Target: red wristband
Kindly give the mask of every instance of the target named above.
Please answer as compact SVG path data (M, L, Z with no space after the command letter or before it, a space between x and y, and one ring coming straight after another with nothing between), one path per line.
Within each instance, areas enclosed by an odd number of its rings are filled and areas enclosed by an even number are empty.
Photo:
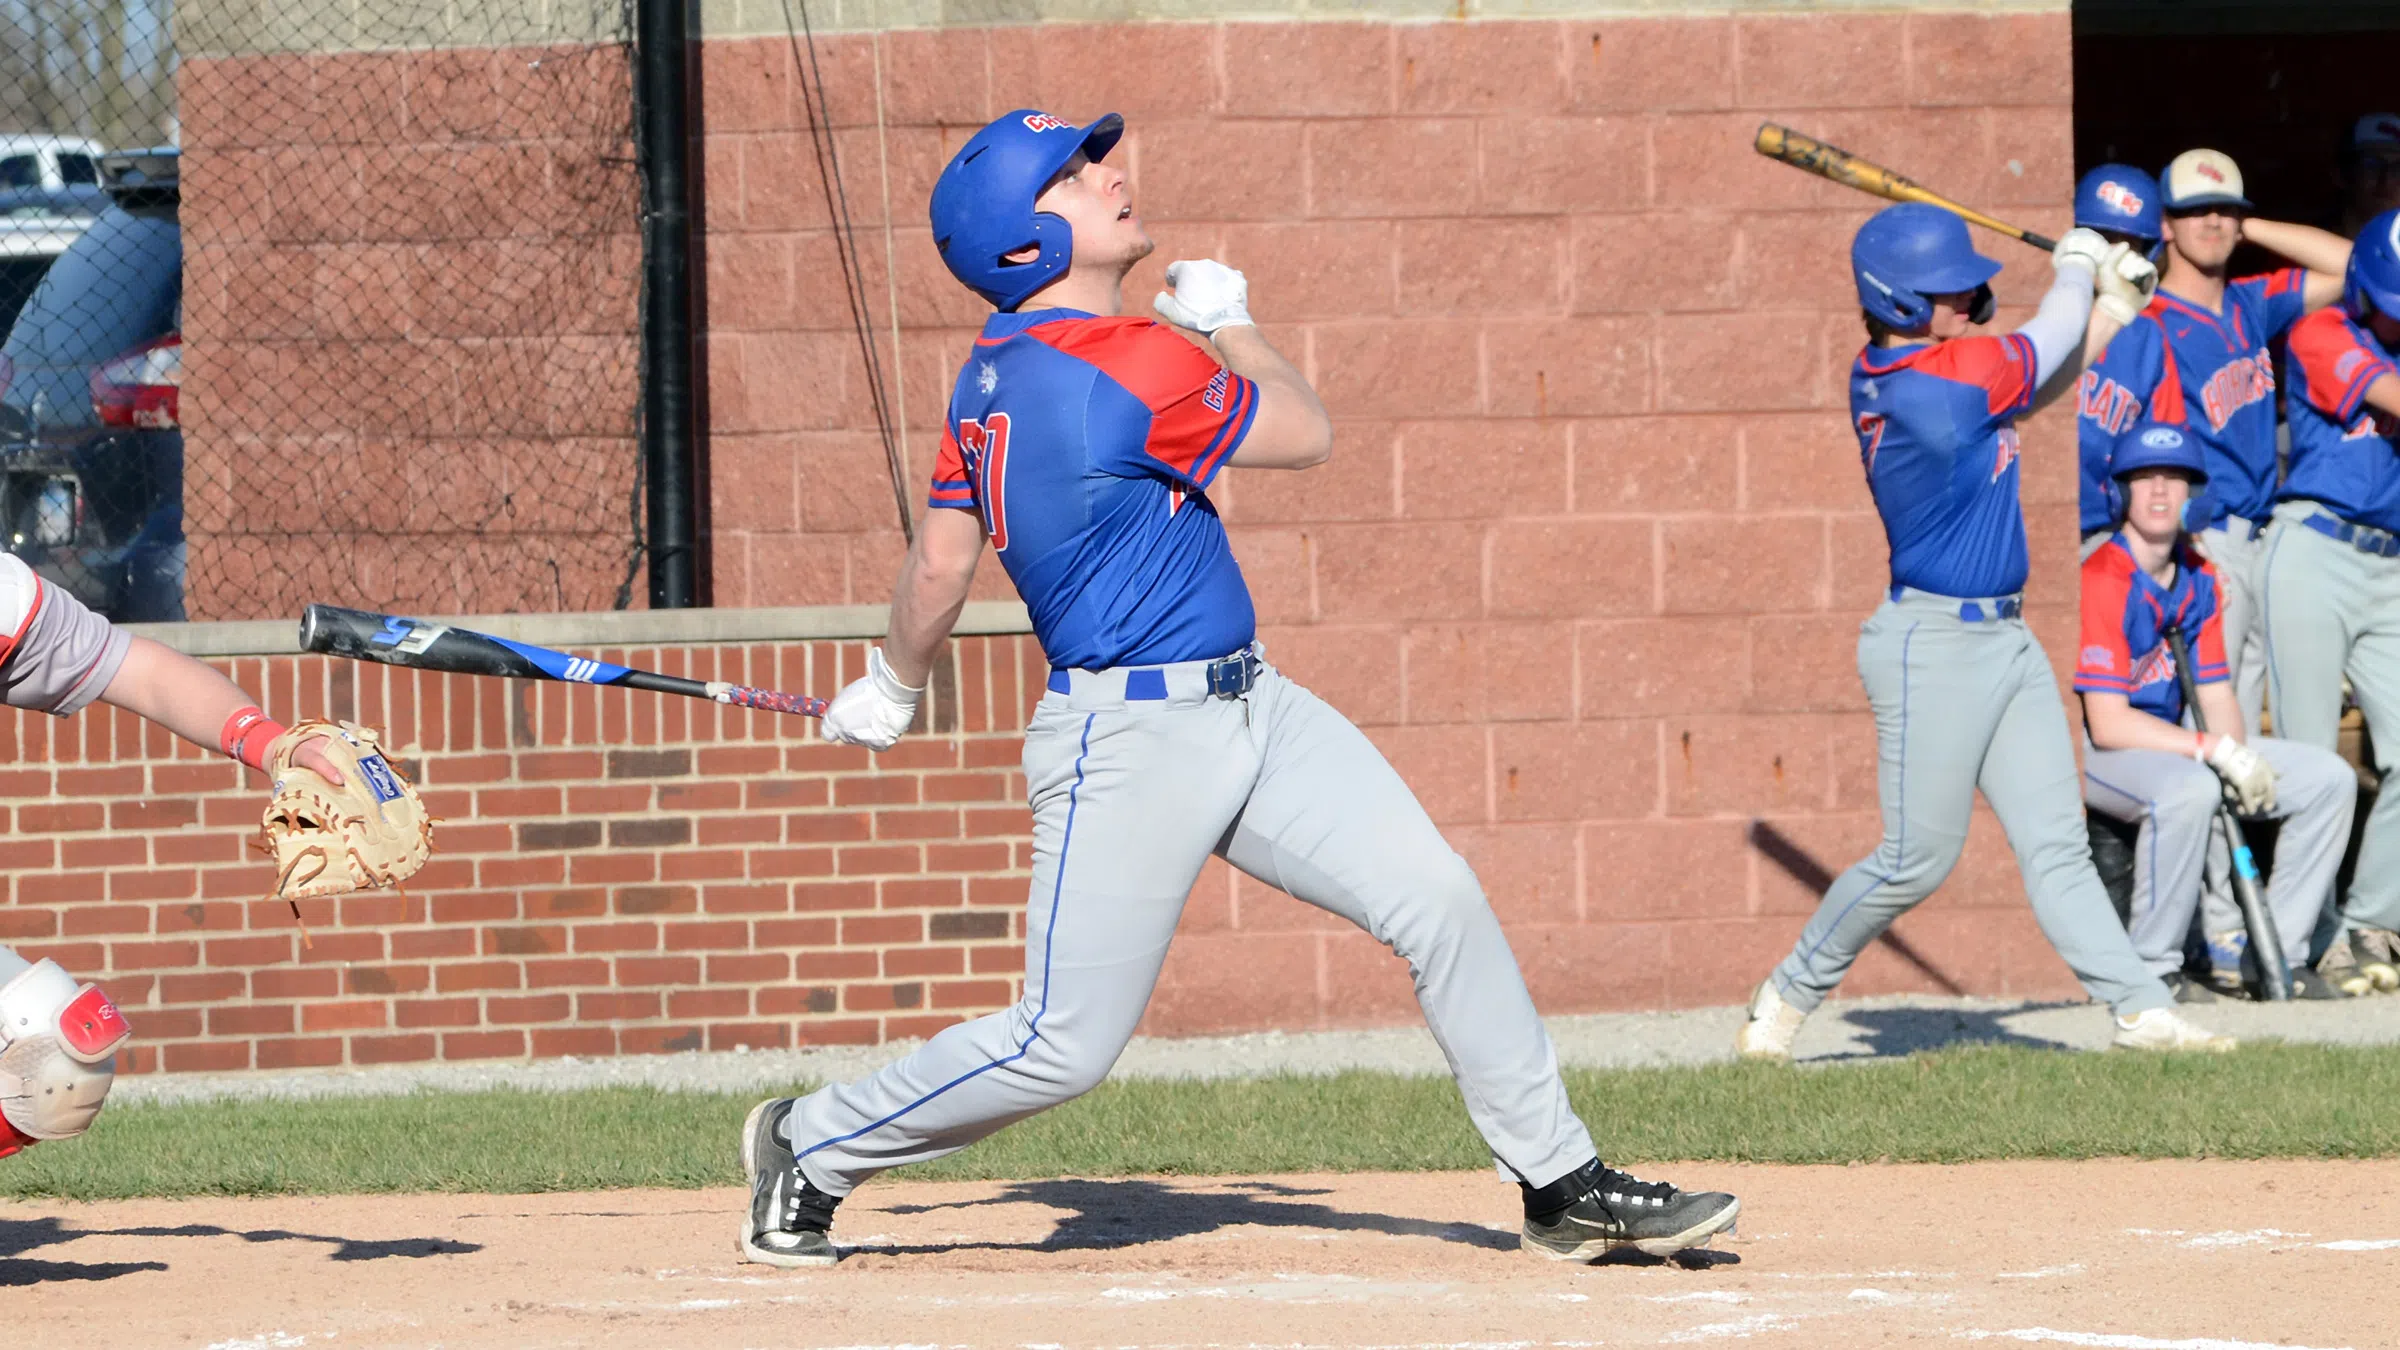
M221 732L220 747L225 754L263 772L268 748L287 729L266 716L259 707L252 705L237 710L229 716Z

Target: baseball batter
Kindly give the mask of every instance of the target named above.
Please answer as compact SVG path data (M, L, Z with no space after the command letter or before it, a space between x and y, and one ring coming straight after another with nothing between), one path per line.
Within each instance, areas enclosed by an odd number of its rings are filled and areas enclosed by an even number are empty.
M2288 344L2290 469L2276 501L2265 551L2265 641L2272 713L2279 736L2329 750L2336 747L2345 675L2373 732L2376 766L2386 782L2365 824L2346 909L2359 968L2382 989L2400 984L2400 831L2400 790L2390 790L2400 763L2400 370L2392 355L2400 346L2400 210L2370 219L2349 260L2341 306L2312 314L2295 325Z
M888 639L822 720L827 739L888 749L908 725L988 539L1025 602L1052 673L1025 737L1024 764L1035 828L1024 997L1012 1008L947 1030L871 1078L756 1107L741 1144L753 1195L739 1234L743 1258L776 1266L829 1265L838 1255L827 1234L840 1199L883 1169L942 1156L1100 1083L1142 1016L1188 892L1212 852L1254 877L1359 925L1408 960L1422 1008L1494 1159L1523 1188L1525 1250L1580 1261L1622 1244L1659 1254L1701 1243L1734 1222L1736 1198L1641 1181L1602 1164L1561 1083L1553 1048L1477 880L1371 743L1337 712L1261 659L1250 595L1206 491L1226 465L1299 470L1329 457L1333 429L1311 386L1252 325L1243 275L1210 260L1174 263L1156 310L1209 345L1122 311L1122 277L1153 248L1110 152L1123 130L1115 114L1084 127L1021 109L971 137L937 180L930 202L934 239L952 273L996 308L955 384L926 519L895 588Z
M1857 662L1876 717L1884 836L1880 847L1833 882L1792 952L1756 990L1735 1046L1744 1057L1787 1059L1804 1017L1835 989L1863 949L1946 878L1964 846L1974 795L1979 788L2008 832L2039 926L2087 989L2116 1014L2115 1045L2156 1050L2230 1049L2231 1042L2186 1022L2130 944L2091 862L2067 723L2047 656L2021 619L2021 592L2028 573L2015 422L2081 353L2098 274L2115 248L2090 229L2071 229L2054 253L2055 280L2033 318L2011 334L1967 336L1976 316L1990 316L1989 283L2001 264L1975 253L1964 221L1935 207L1906 202L1882 210L1858 231L1851 251L1854 276L1870 338L1850 374L1852 422L1892 555L1889 596L1862 628Z
M2081 645L2072 687L2081 695L2091 748L2085 757L2084 798L2092 808L2139 826L2128 933L2146 965L2184 1002L2213 1001L2214 993L2183 978L2186 940L2200 903L2204 864L2226 788L2237 794L2243 814L2282 820L2268 900L2295 994L2330 999L2342 993L2308 963L2312 936L2329 903L2354 811L2357 780L2347 764L2328 750L2275 737L2243 737L2225 662L2218 588L2213 568L2190 547L2182 516L2190 494L2208 481L2199 447L2182 425L2146 421L2132 428L2110 458L2126 508L2124 523L2081 566ZM2184 635L2206 734L2185 728L2182 684L2167 633Z
M135 713L198 745L215 747L254 768L261 768L286 728L268 719L243 691L209 666L149 640L131 637L36 575L15 555L0 555L0 691L8 705L69 717L97 699ZM126 1019L97 986L78 982L51 959L32 960L0 945L0 1157L40 1142L81 1135L96 1118L113 1083L113 1059L131 1035ZM344 775L322 752L320 737L298 741L293 758L339 784Z
M2117 335L2085 380L2079 401L2086 490L2083 513L2086 532L2113 530L2113 515L2099 510L2089 491L2097 475L2092 460L2144 416L2186 424L2200 444L2209 474L2208 490L2193 508L2201 549L2216 567L2222 586L2224 635L2245 734L2256 733L2264 698L2265 662L2259 616L2262 537L2278 483L2274 359L2268 347L2304 315L2339 298L2349 243L2323 229L2254 217L2238 166L2221 152L2189 150L2168 165L2162 186L2165 269L2155 298L2138 321ZM2256 276L2230 279L2227 265L2237 244L2250 241L2301 265Z

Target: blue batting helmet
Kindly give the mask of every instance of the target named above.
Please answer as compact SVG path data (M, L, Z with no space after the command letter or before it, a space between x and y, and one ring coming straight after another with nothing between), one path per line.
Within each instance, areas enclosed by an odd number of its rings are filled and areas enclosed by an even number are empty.
M963 145L939 176L931 194L929 214L935 244L952 275L1002 311L1011 310L1068 268L1072 258L1072 230L1062 217L1034 210L1035 199L1078 150L1094 161L1101 160L1123 135L1123 119L1113 112L1082 128L1038 110L1020 109L1005 114L980 130ZM1034 245L1041 249L1036 259L1018 265L1003 261L1006 254Z
M1933 310L1927 296L1976 292L1974 321L1988 322L1993 305L1987 282L2002 269L2000 263L1975 252L1965 222L1949 210L1914 202L1896 204L1879 211L1857 233L1850 252L1860 304L1871 317L1902 331L1918 329L1929 321Z
M2208 476L2199 444L2183 426L2143 419L2121 436L2111 452L2110 477L2120 480L2144 469L2167 468L2180 471L2196 485L2207 483Z
M2161 190L2151 174L2130 165L2103 164L2086 173L2079 182L2074 199L2074 225L2145 241L2154 255L2162 241Z
M2354 243L2346 269L2343 302L2351 317L2363 321L2374 311L2400 320L2400 209L2376 215L2360 231Z

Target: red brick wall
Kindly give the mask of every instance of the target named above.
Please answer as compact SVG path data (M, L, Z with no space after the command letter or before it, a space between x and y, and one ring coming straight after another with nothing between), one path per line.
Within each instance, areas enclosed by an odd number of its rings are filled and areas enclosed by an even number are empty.
M1368 727L1490 884L1546 1006L1562 1010L1731 1000L1759 978L1815 900L1814 888L1753 844L1765 829L1836 872L1875 841L1873 740L1854 669L1855 631L1886 583L1883 543L1845 426L1843 374L1861 339L1845 249L1876 202L1759 158L1748 147L1760 120L1785 121L2003 215L2058 228L2072 184L2069 25L2063 12L2044 16L1866 15L1461 23L1250 23L1019 27L820 38L820 56L885 360L891 363L886 258L893 260L913 473L921 480L950 384L985 310L943 273L922 215L932 176L976 125L1014 106L1129 118L1121 158L1160 248L1125 287L1144 312L1167 259L1210 254L1246 270L1267 333L1311 373L1340 423L1334 463L1303 475L1234 471L1214 491L1258 600L1270 653ZM787 44L712 40L705 51L716 593L724 605L882 600L902 553ZM1387 957L1308 911L1212 872L1197 896L1153 1019L1173 1027L1406 1017L1406 982L1353 978ZM2013 863L1987 818L1952 886L1899 930L1950 983L1982 991L2071 988L2026 917ZM2069 654L2074 481L2066 414L2030 424L2025 497L2038 542L2033 596L2054 655ZM2003 299L2029 303L2049 278L2045 259L1987 235L2007 264ZM1906 964L1875 957L1850 987L1863 992L1923 982ZM980 593L1007 594L995 565Z
M962 640L931 701L932 733L880 757L815 742L812 723L651 694L451 677L310 657L237 660L223 667L274 707L376 723L439 817L436 856L407 888L303 904L313 943L305 946L285 904L266 901L273 868L248 847L265 797L258 778L104 705L68 721L13 711L0 715L0 802L9 826L0 940L106 985L136 1028L130 1067L176 1071L858 1042L921 1034L1013 999L1018 981L1028 841L1017 740L1041 670L1027 638ZM860 643L616 652L607 658L665 671L785 688L832 688L861 671Z

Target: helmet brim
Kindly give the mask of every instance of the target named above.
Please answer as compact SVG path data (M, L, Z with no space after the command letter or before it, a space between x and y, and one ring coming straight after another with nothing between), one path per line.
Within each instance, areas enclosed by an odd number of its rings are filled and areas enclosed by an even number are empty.
M1955 264L1923 274L1909 276L1905 281L1909 288L1923 296L1970 293L1989 282L2004 269L2001 263L1977 252Z
M1120 114L1112 112L1101 116L1083 129L1079 147L1089 161L1100 161L1116 146L1124 133L1124 120Z

